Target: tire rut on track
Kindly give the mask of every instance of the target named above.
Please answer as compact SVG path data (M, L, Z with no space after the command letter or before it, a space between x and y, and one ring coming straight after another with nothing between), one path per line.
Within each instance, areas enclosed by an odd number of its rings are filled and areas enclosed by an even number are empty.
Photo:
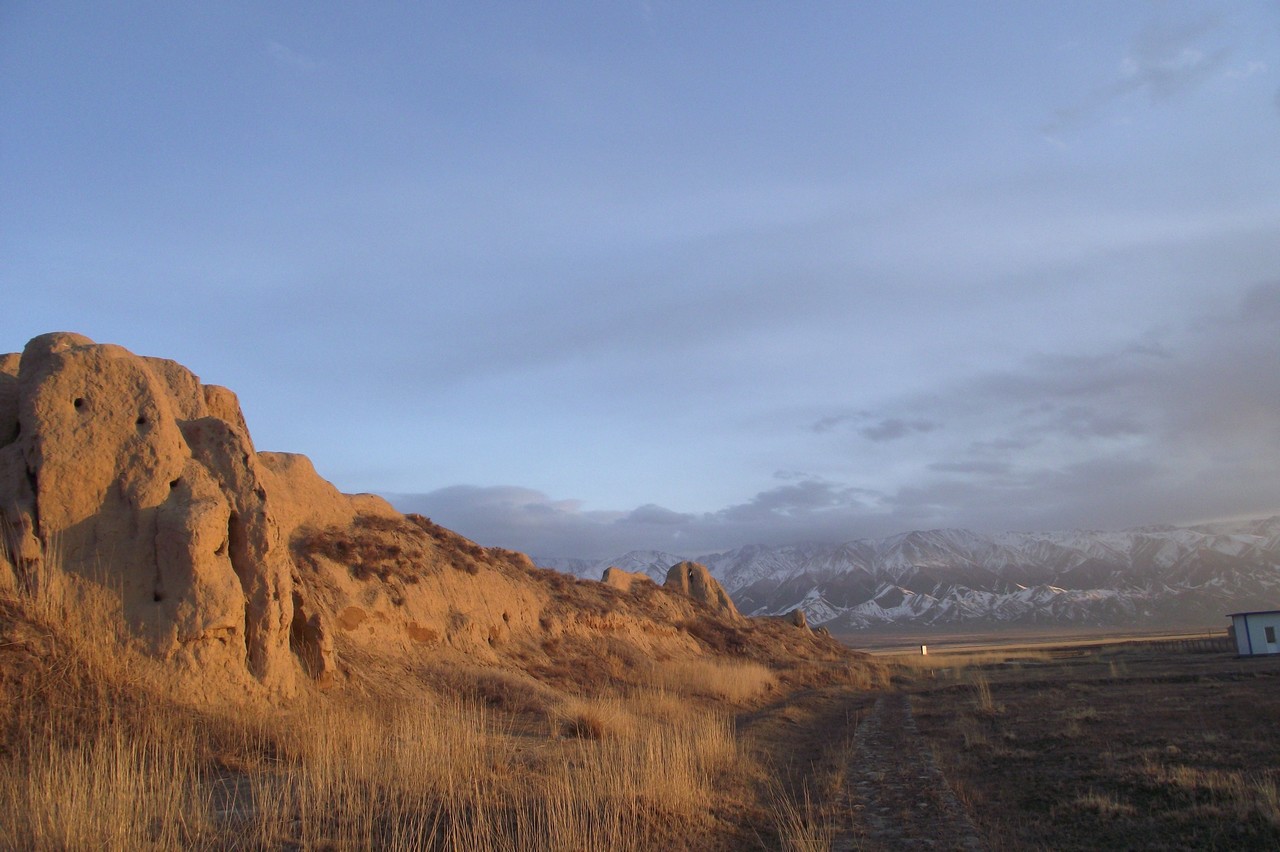
M976 852L985 848L968 816L928 750L924 748L913 718L907 694L900 692L883 694L856 730L847 778L848 804L859 824L856 830L838 834L832 848L838 852L853 850L962 850Z

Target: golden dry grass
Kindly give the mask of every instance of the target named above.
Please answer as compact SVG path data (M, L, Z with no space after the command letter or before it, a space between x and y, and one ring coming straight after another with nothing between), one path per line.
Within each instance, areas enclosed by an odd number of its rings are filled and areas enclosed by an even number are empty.
M780 847L788 852L824 852L831 849L837 832L837 826L829 810L816 803L807 786L804 786L798 796L791 796L780 790L775 794L773 807L774 821L777 827Z
M947 652L933 652L925 655L917 654L895 654L881 656L882 660L895 666L914 672L925 670L945 672L949 673L976 667L995 665L1018 665L1024 663L1041 663L1051 661L1054 656L1048 651L1011 648L985 651Z
M763 773L734 736L733 708L779 688L773 671L758 663L707 659L656 664L641 679L649 684L575 696L548 687L524 673L491 669L454 672L455 684L401 691L393 698L370 690L342 695L306 694L285 709L251 705L219 711L187 708L173 700L163 668L132 644L120 616L118 599L91 584L60 584L54 577L2 595L0 624L30 652L0 705L7 746L0 754L0 847L123 850L171 848L500 849L626 850L705 847L710 834L727 829L712 814L720 810L771 812L780 825L762 830L781 837L817 837L825 830L802 801L770 807L725 798L742 794L743 785L729 780ZM808 843L787 841L791 848L815 848Z
M651 673L652 682L660 688L682 695L700 695L737 703L749 701L776 688L778 684L777 678L769 667L752 661L696 659L692 660L674 660L656 664Z

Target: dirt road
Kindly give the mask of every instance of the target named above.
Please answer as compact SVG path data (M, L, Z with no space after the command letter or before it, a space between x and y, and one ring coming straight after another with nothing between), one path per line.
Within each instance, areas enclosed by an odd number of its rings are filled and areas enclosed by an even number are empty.
M908 696L900 691L883 694L854 733L846 784L852 824L836 835L832 850L893 850L916 849L945 850L980 850L984 848L973 826L917 732Z
M739 720L741 728L759 744L768 744L768 761L775 766L786 794L796 801L806 798L814 805L808 819L811 828L804 841L775 840L784 847L829 848L843 852L850 850L983 850L974 827L918 734L907 694L895 690L875 694L830 689L792 695L787 701Z

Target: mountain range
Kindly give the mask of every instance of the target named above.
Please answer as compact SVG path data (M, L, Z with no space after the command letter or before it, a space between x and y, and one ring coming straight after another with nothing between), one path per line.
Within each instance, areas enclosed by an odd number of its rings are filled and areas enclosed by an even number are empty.
M1280 517L1185 526L1150 526L1115 532L1089 531L984 534L962 529L914 531L880 539L863 539L837 544L755 545L691 558L709 567L744 614L767 615L802 609L811 624L821 624L836 632L878 627L965 626L1020 624L1115 626L1222 626L1227 612L1280 607L1280 521ZM534 558L538 565L597 580L608 565L645 573L661 583L670 566L691 557L655 551L634 551L609 560Z

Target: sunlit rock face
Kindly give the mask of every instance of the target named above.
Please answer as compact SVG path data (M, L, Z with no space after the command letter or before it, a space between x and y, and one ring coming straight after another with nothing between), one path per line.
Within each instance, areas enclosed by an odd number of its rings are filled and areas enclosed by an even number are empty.
M202 385L194 374L172 361L140 357L119 346L98 344L80 335L54 332L32 339L19 356L5 356L0 408L0 435L8 439L0 450L0 513L7 533L9 570L14 581L54 583L70 574L117 592L127 622L157 655L193 666L239 672L271 692L292 693L295 673L287 638L293 603L287 545L269 510L260 465L232 392Z
M586 583L534 567L528 556L499 548L485 548L420 516L400 514L376 495L342 495L302 455L256 451L234 393L205 383L183 366L65 332L33 338L21 354L0 355L0 585L17 600L56 600L64 613L96 612L105 600L149 654L168 663L188 698L202 702L249 696L275 700L369 676L354 666L366 665L383 674L454 660L468 664L532 666L551 671L599 662L602 643L623 643L629 659L697 657L729 646L764 659L794 661L796 652L770 620L746 620L704 566L685 562L672 568L662 588L642 575L613 570L605 583ZM848 652L832 641L805 646L805 653L838 660Z
M711 608L714 612L733 619L741 618L733 601L704 565L694 562L682 562L670 567L664 587L668 589L678 590Z

